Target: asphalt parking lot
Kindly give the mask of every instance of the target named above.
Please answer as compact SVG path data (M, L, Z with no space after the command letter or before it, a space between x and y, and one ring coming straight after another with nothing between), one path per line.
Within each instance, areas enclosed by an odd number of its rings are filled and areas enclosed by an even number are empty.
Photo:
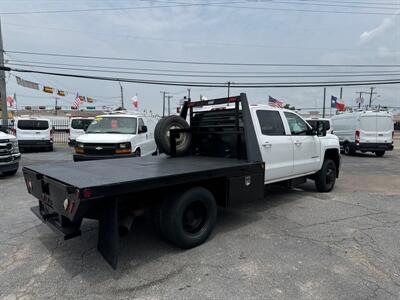
M30 207L36 205L36 201L26 191L21 170L13 177L0 177L0 299L44 299L48 298L71 299L101 299L105 298L124 299L132 298L155 299L167 298L180 299L185 298L242 299L246 298L305 299L400 299L400 150L395 150L380 158L367 154L361 154L349 157L342 156L342 167L340 177L333 192L326 194L317 193L312 181L296 189L269 189L264 200L235 210L219 210L218 226L208 242L196 248L184 251L175 247L158 236L146 218L137 219L129 236L122 238L122 250L118 269L114 270L106 263L96 249L97 235L97 222L84 222L82 237L65 241L37 219L30 211ZM71 154L68 148L56 148L54 153L24 153L22 165L35 164L50 160L54 163L71 160Z

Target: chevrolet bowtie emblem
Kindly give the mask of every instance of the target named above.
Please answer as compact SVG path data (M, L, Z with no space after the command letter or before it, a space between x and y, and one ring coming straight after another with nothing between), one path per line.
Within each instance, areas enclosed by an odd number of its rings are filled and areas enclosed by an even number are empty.
M94 149L98 150L102 150L103 148L99 146Z

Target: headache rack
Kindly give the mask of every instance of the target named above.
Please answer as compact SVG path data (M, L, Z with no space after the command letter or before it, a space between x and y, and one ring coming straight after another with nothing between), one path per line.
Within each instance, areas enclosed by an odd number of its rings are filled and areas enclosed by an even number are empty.
M181 132L189 132L192 136L192 140L191 155L195 155L219 157L242 159L246 159L250 161L261 161L261 156L259 151L246 94L243 93L238 96L192 102L190 99L184 102L180 116L186 120L189 114L190 127L186 129L174 129L170 130L171 155L175 157L176 140Z

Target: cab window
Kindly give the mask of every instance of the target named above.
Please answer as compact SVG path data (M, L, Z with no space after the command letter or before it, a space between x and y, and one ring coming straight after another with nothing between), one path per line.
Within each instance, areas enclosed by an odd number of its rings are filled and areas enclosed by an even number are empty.
M256 113L258 118L262 134L265 135L275 136L284 135L286 134L285 131L283 123L280 115L278 111L277 111L258 110Z
M288 122L290 130L292 135L305 135L310 128L304 120L295 114L288 112L284 112L286 118Z
M142 133L141 130L143 126L145 126L144 122L142 118L139 118L138 123L138 133Z

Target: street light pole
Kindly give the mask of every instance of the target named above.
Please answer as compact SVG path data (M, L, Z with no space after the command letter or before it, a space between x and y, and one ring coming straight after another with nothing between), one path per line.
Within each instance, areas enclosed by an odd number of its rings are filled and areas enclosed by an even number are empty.
M120 82L118 82L120 87L121 99L121 108L124 109L124 104L123 91L123 87Z

